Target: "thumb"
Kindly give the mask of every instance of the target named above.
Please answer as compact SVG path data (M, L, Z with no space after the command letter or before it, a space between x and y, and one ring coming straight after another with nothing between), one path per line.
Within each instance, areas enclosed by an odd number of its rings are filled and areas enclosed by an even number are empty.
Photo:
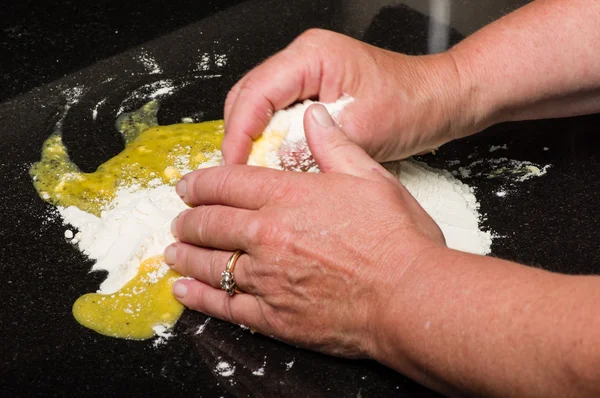
M386 170L369 156L364 150L350 140L336 123L323 105L319 104L314 104L308 107L304 115L304 127L308 146L316 162L323 173L341 173L372 180L388 179Z

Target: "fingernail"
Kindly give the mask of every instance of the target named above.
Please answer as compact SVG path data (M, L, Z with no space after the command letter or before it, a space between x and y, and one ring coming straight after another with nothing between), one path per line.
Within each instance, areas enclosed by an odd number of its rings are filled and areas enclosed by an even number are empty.
M170 227L171 234L175 237L177 237L177 221L179 216L174 219L173 220Z
M323 127L332 127L336 125L334 121L327 110L323 105L319 104L312 106L312 114L317 123Z
M185 194L187 190L187 184L186 180L180 180L176 185L175 189L177 194L181 197L185 196Z
M175 283L172 290L174 295L178 298L183 299L187 294L187 287L182 283Z
M224 159L225 158L221 158L219 165L219 166L223 166L225 162Z
M175 264L176 258L177 250L176 246L172 245L169 245L165 250L163 256L166 263L171 266Z

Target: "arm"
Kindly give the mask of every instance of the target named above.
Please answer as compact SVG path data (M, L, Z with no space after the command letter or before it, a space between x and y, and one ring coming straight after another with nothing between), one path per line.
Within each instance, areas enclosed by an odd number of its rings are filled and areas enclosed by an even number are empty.
M475 111L471 116L475 131L479 131L495 123L518 120L561 117L600 112L600 52L597 48L600 44L600 0L537 0L485 27L463 41L447 52L455 61L463 94L470 97L469 102Z
M380 361L440 391L454 395L461 390L487 396L595 397L600 395L600 339L598 332L600 325L597 304L600 300L600 277L560 275L498 259L457 252L445 248L437 252L432 251L395 281L389 316L382 326L378 341L382 342L377 356Z

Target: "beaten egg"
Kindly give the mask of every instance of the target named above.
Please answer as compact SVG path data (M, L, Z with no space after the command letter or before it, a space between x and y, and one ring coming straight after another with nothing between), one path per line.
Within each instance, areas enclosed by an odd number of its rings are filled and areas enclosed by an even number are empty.
M33 165L30 170L36 190L43 199L57 206L75 206L84 211L99 216L109 205L119 189L134 187L144 188L165 184L174 185L183 174L197 168L219 149L223 138L223 121L219 120L193 124L189 123L161 126L157 125L158 102L152 101L137 111L121 115L117 121L117 127L123 135L126 144L124 150L98 167L94 173L83 173L70 159L59 132L52 134L43 145L41 160ZM73 305L73 317L82 325L104 335L120 338L141 340L153 337L158 328L172 328L183 311L183 307L174 297L171 291L172 283L182 276L169 269L159 255L143 261L136 276L117 292L107 295L92 293L81 296Z

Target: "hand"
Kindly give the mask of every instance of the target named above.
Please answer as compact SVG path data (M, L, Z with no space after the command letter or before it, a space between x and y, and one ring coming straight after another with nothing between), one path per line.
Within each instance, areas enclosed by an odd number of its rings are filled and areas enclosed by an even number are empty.
M195 207L180 214L171 228L179 241L165 250L165 259L177 272L195 279L178 281L174 286L174 295L187 307L227 321L248 326L266 335L299 345L334 354L355 357L373 357L377 340L377 328L394 291L403 287L397 283L408 267L416 267L422 253L444 245L443 235L435 223L396 179L345 136L321 104L308 107L304 120L308 144L323 174L288 172L248 166L234 165L199 170L185 176L176 189L184 201ZM220 276L235 249L244 250L234 270L237 286L248 294L235 294L232 298L219 288Z
M282 109L300 100L317 97L321 102L333 102L346 93L356 100L342 112L340 123L348 137L379 162L401 159L420 152L429 150L460 136L474 133L470 111L473 107L468 104L468 93L461 91L459 77L451 53L414 57L383 50L339 34L320 30L309 30L298 38L288 47L251 71L232 88L226 99L224 113L226 134L222 146L225 164L242 164L246 162L253 140L262 133L274 111Z

